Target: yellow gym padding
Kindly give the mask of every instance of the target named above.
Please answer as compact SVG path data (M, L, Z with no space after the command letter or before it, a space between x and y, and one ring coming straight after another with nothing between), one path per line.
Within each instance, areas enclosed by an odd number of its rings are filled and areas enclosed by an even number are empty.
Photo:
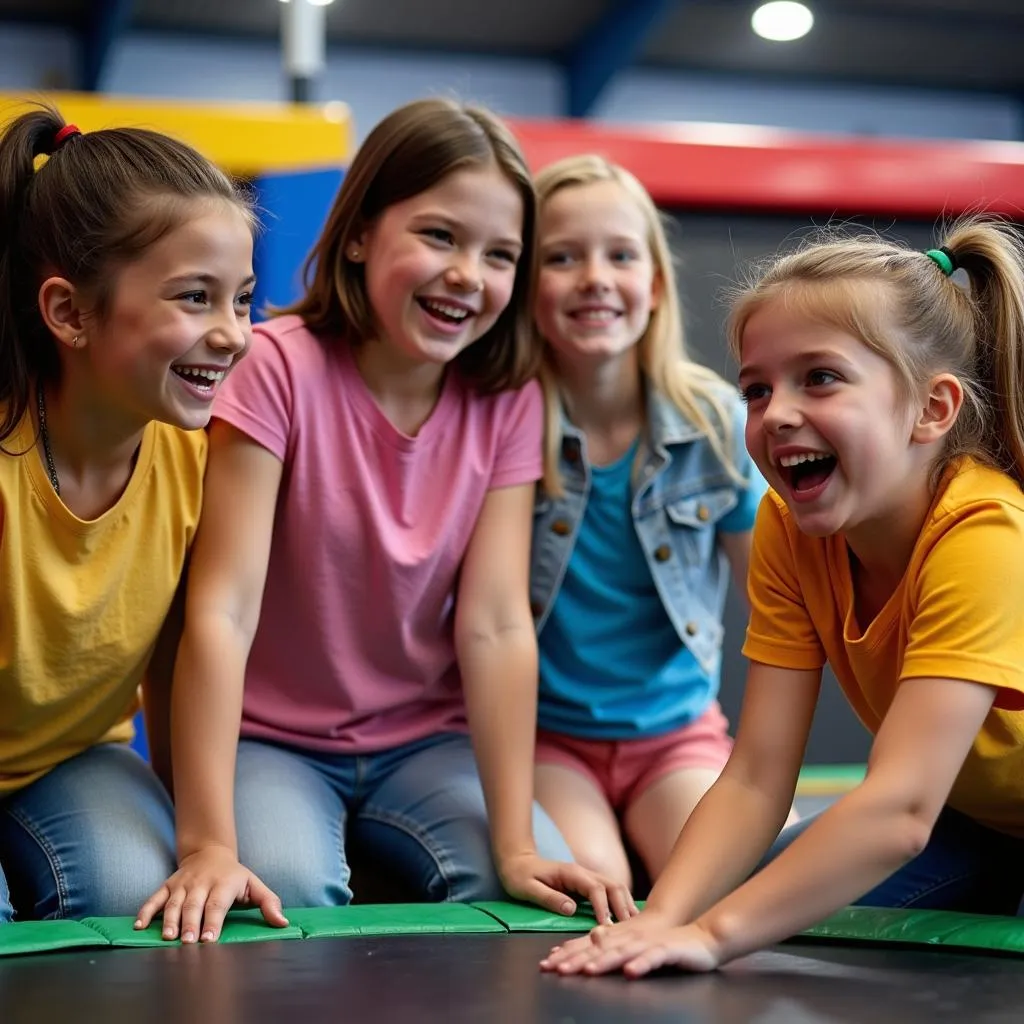
M56 105L65 119L85 132L110 127L143 127L160 131L187 142L232 175L251 176L271 172L309 171L340 167L347 163L353 147L353 128L350 110L344 103L332 103L321 106L262 103L212 103L119 97L74 92L0 93L0 126L24 111L34 101L45 100Z

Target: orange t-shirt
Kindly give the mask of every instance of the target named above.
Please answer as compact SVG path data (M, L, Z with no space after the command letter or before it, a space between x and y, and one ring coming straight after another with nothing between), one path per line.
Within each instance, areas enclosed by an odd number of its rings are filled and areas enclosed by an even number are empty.
M782 668L813 670L829 663L856 714L874 735L878 730L902 679L921 677L964 679L998 688L997 697L952 788L948 804L988 827L1024 837L1024 493L1010 477L965 458L945 473L900 585L864 632L856 622L848 547L842 534L814 538L800 533L780 496L770 491L762 501L755 527L749 582L751 615L743 653L751 660Z

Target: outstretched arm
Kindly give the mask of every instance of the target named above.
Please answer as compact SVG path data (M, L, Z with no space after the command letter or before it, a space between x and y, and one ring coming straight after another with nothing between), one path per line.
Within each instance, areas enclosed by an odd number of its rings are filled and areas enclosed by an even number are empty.
M669 963L695 970L706 970L794 934L863 895L922 851L954 782L996 696L994 687L953 679L917 678L903 681L873 745L865 781L830 808L765 869L685 926L649 934L640 941L600 950L583 968L595 972L621 968L634 977Z
M597 962L606 970L621 963L602 957L613 949L630 949L650 935L660 935L670 928L691 922L746 879L779 833L791 804L820 686L820 670L796 671L751 662L734 749L724 770L689 817L676 843L669 862L653 888L642 912L635 919L563 944L542 963L545 968L566 973L589 969Z
M620 919L631 915L635 908L627 891L578 866L545 860L537 854L532 829L532 818L538 675L536 635L527 597L534 486L527 484L492 489L487 496L462 567L456 612L455 641L472 738L488 809L492 846L499 875L510 895L542 905L553 912L571 914L577 909L567 890L589 897L599 920L610 920L609 909Z
M281 473L281 461L235 428L217 420L212 427L203 512L192 556L187 593L185 629L178 655L172 698L172 740L179 870L146 902L138 917L142 928L162 909L165 938L176 938L180 930L184 941L217 939L226 914L235 902L259 904L270 924L285 924L277 898L257 877L238 864L233 809L235 762L241 712L245 667L259 618Z

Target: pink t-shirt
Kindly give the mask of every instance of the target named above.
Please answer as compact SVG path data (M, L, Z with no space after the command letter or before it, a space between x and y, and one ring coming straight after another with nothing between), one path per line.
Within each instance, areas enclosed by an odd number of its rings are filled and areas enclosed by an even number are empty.
M281 459L284 465L260 618L246 673L241 735L274 740L314 750L353 753L386 749L445 730L465 730L465 719L453 639L454 584L488 489L539 480L542 469L542 398L536 381L518 391L482 396L465 387L454 372L448 374L437 405L415 438L400 433L382 413L358 372L347 343L321 343L297 317L287 315L257 327L251 352L229 376L216 402L214 415L240 430Z

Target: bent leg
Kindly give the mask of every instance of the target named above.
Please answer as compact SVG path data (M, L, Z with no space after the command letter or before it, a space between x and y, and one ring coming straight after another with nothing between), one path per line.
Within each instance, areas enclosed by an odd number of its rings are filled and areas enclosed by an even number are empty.
M589 776L566 766L544 763L535 768L535 793L538 801L551 818L568 844L574 860L584 867L628 888L632 887L631 870L616 816L604 793Z
M173 811L169 797L150 767L130 747L103 743L64 762L32 784L6 798L0 806L0 853L16 913L23 918L45 919L135 915L145 899L165 881L175 868Z
M238 751L235 803L239 859L279 896L284 908L346 905L350 902L349 871L344 846L346 811L343 796L329 773L319 767L315 757L307 757L301 752L253 740L241 740Z
M652 883L656 882L668 862L671 852L684 825L698 803L720 774L717 769L694 767L670 772L639 792L626 809L623 822L626 835L643 862Z
M353 823L352 839L374 854L374 859L396 874L426 901L474 901L505 898L493 861L484 797L469 737L459 734L447 734L378 755L388 765L376 787L371 791ZM533 828L539 854L564 861L572 858L556 827L538 805L534 803Z

